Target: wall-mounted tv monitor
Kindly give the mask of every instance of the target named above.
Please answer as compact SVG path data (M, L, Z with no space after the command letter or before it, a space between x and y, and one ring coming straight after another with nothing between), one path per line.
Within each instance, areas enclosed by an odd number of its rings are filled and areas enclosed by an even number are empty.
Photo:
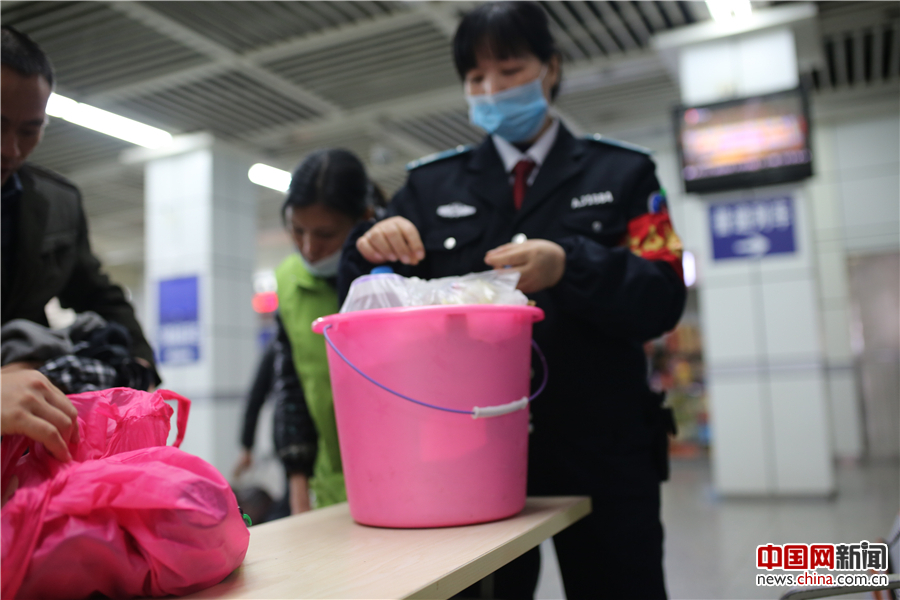
M681 161L682 176L686 192L712 192L769 185L800 180L812 176L812 160L809 143L809 115L807 99L802 86L792 90L700 106L678 107L675 111L676 138Z

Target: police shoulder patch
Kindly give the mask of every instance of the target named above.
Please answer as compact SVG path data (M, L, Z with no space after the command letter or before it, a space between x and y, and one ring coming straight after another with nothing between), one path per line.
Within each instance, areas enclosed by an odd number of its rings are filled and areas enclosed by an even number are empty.
M652 152L650 149L634 144L606 137L599 134L592 134L585 136L585 139L597 143L624 149L629 150L651 156Z
M668 205L665 189L661 189L651 193L648 198L648 212L652 214L660 213L668 210Z
M471 145L460 145L455 148L431 154L410 162L406 165L406 169L409 171L425 165L456 156L472 150L473 146Z

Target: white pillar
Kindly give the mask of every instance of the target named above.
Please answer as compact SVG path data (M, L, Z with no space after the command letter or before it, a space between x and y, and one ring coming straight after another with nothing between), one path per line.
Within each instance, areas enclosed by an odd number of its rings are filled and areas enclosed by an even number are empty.
M190 419L182 449L206 460L227 474L237 458L243 401L251 381L256 359L256 324L251 304L256 240L256 193L246 174L252 161L238 152L211 141L180 153L150 159L145 166L145 283L146 325L155 346L164 387L192 399Z
M833 125L827 127L820 123L814 130L815 176L806 187L812 199L812 217L815 231L820 304L822 309L823 337L825 351L832 431L832 440L835 456L840 459L860 459L864 453L863 427L860 401L854 369L851 341L851 309L848 266L848 252L843 228L838 152L855 152L845 146L841 148ZM877 153L877 144L872 144L866 137L866 147Z
M829 418L827 378L818 290L816 250L811 219L811 198L804 183L703 196L698 210L690 211L696 221L690 229L698 233L698 270L702 273L699 294L710 407L714 485L720 494L738 496L771 495L829 495L835 491ZM785 27L727 37L680 48L678 60L682 100L687 106L796 88L798 84L797 60L792 29ZM792 239L793 251L757 257L714 259L713 215L718 208L728 215L751 209L786 215L782 231Z

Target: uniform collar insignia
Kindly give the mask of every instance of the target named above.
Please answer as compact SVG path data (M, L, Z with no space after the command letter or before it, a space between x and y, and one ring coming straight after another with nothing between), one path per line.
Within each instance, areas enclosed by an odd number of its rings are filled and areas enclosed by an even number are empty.
M461 218L470 216L476 213L477 209L473 206L461 203L462 202L452 202L454 203L439 206L436 211L438 216L446 218Z

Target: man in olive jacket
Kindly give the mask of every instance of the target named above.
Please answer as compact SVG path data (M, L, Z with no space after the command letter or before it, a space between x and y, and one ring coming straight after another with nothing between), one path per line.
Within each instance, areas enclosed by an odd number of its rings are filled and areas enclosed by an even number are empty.
M40 141L46 121L46 106L53 88L53 70L47 57L31 39L14 29L4 26L2 32L2 78L0 82L0 112L2 116L2 236L1 302L2 324L20 317L46 326L45 304L54 297L58 297L62 306L71 308L78 312L94 311L106 319L124 325L131 333L134 356L153 372L153 378L159 383L153 364L153 353L121 288L111 282L101 270L100 263L91 251L86 220L79 191L71 182L49 170L24 162Z

